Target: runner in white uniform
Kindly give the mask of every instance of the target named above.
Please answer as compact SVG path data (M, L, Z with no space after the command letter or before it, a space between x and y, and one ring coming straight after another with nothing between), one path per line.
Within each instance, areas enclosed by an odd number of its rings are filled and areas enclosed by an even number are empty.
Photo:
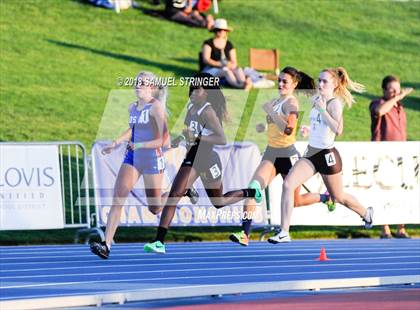
M303 158L296 163L284 180L281 203L281 232L267 240L271 243L290 242L289 230L294 202L294 190L315 174L319 172L334 202L344 205L361 216L365 224L365 228L372 228L373 209L370 207L366 209L352 196L343 192L342 177L342 163L340 155L334 146L335 136L341 134L343 130L343 122L342 115L344 102L350 107L354 100L349 89L360 93L364 89L363 85L351 81L345 69L341 67L322 70L319 77L318 94L313 99L313 106L310 116L310 130L309 144Z

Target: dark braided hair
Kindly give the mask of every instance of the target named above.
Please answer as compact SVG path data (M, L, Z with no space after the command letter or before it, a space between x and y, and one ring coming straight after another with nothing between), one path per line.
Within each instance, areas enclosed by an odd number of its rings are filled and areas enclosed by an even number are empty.
M226 100L220 87L218 81L215 77L210 74L206 73L199 73L195 75L192 83L189 89L189 97L195 89L203 88L207 94L207 100L212 106L216 114L220 121L224 121L227 120L228 116ZM205 82L206 78L208 83L204 83L204 85L200 85L200 80Z

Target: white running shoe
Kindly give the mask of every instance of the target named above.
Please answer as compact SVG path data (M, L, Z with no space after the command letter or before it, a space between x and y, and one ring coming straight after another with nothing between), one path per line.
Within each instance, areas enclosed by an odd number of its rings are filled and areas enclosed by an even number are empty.
M363 218L364 224L365 229L369 229L373 227L373 217L374 209L372 207L368 207L366 211L365 217Z
M289 234L289 233L281 231L279 233L274 236L269 238L268 241L268 242L273 244L282 243L291 242L291 238Z

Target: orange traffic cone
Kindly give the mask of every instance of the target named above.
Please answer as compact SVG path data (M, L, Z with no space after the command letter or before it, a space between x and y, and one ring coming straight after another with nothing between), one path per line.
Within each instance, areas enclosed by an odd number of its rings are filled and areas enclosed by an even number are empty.
M320 253L320 257L319 255L318 261L325 261L330 260L327 256L326 251L324 247L322 247Z

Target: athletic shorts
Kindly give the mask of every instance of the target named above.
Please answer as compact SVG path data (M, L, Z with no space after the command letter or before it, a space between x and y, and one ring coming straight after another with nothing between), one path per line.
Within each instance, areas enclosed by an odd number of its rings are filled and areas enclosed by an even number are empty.
M319 149L309 146L305 152L304 157L311 161L315 168L317 172L321 174L328 175L333 175L342 172L342 162L341 157L339 153L336 148L326 149Z
M274 166L276 170L276 175L280 174L283 175L287 175L294 164L300 157L300 155L293 144L291 146L283 148L278 148L267 146L263 156L262 161L265 160L270 161Z
M134 151L127 149L123 163L123 164L127 164L132 166L137 169L139 173L144 174L159 174L163 172L165 168L165 161L162 152L158 150L154 149L142 149Z
M196 146L192 146L188 151L184 160L181 165L181 167L193 167L199 174L203 181L210 182L214 182L220 180L222 177L222 166L220 158L218 154L212 149L200 149Z

